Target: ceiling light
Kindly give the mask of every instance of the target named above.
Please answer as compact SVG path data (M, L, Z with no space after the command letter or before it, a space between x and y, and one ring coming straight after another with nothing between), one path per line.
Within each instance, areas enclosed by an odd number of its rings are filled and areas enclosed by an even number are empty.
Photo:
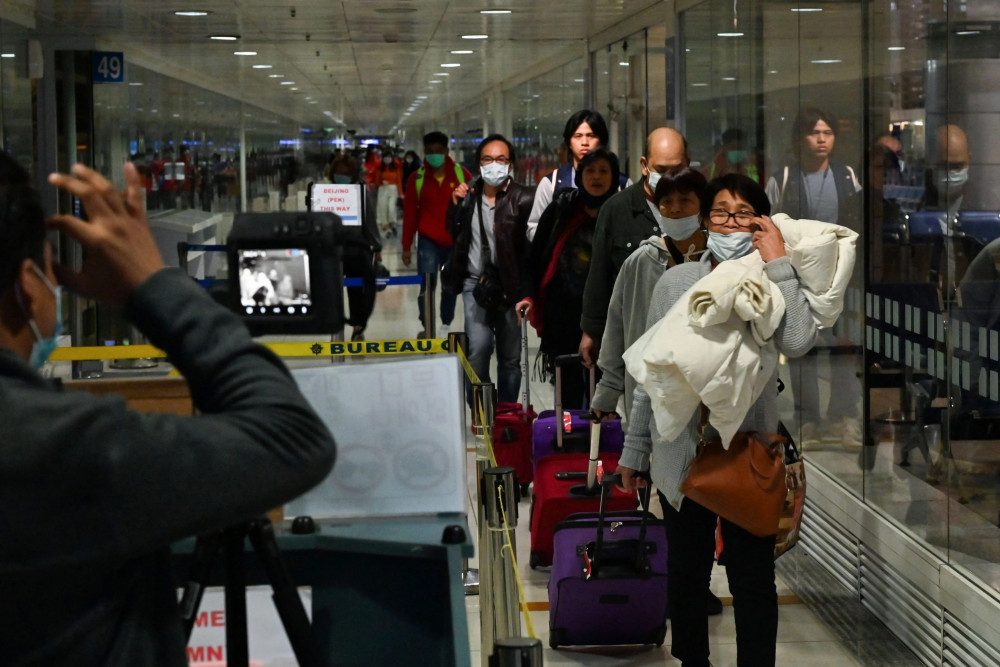
M269 69L273 67L271 65L261 64L256 64L252 66L252 68L257 69Z
M236 51L235 50L234 55L239 56L256 56L258 52L254 51Z
M279 85L295 85L295 82L291 81L284 81L279 83L281 84Z
M2 53L1 55L0 53L0 58L16 58L15 53Z
M465 55L472 54L475 52L471 50L453 50L449 53L456 55Z
M131 82L127 85L132 86L142 86L145 85L141 82Z
M584 83L585 80L582 78L578 78L573 80L575 81L573 82L580 83Z
M178 16L187 17L200 17L209 15L211 13L209 11L199 10L185 10L181 11L175 11L174 14Z
M440 66L443 68L456 68L461 66L461 64L459 63L442 63Z
M721 32L716 34L719 37L740 37L744 36L744 32Z
M736 77L722 77L722 80L725 81L736 81Z
M822 8L809 7L805 8L791 8L790 10L791 12L808 13L822 12L823 10Z
M981 34L981 31L977 30L965 30L963 31L956 31L955 34L959 36L963 36L976 35Z
M833 64L840 63L843 61L840 59L816 59L811 61L811 63L816 64Z
M419 100L424 100L428 99L428 96L424 95L420 95L415 98Z
M901 51L905 50L905 47L901 46L891 46L886 50L893 51Z
M429 83L432 84L439 84L443 82L440 80L430 80Z
M480 10L480 14L492 15L511 14L511 10L505 9L489 9L487 10Z
M296 87L293 87L288 90L292 91L296 91L300 90Z
M769 70L768 73L771 74L777 74L778 72L778 70Z
M693 87L706 87L710 84L707 83L700 82L696 83L689 84Z
M450 73L442 72L441 72L433 74L436 76L450 76Z
M222 41L235 41L239 39L239 35L229 35L219 34L217 35L210 35L209 39L213 40Z
M271 78L282 78L285 76L281 74L269 74L268 77Z
M627 67L629 66L629 63L626 61L620 61L619 64L620 66Z
M474 40L481 40L488 39L488 35L484 34L471 34L467 35L461 35L461 39Z

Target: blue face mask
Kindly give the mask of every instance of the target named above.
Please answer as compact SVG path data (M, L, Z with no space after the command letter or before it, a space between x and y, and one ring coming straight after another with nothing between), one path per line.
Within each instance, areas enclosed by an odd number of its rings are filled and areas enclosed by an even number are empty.
M707 248L717 260L722 261L741 258L753 252L752 240L753 234L749 232L736 232L729 234L710 232L707 242Z
M27 310L24 306L20 286L16 290L16 298L22 311L28 319L28 324L36 339L32 346L29 363L35 370L40 369L48 359L52 352L57 346L57 339L62 333L63 328L61 299L62 291L61 286L54 286L40 269L33 263L33 268L46 286L51 291L55 297L56 320L53 332L50 337L43 337L34 319L29 317Z
M339 174L333 174L333 180L334 184L349 184L351 181L351 177L347 175Z

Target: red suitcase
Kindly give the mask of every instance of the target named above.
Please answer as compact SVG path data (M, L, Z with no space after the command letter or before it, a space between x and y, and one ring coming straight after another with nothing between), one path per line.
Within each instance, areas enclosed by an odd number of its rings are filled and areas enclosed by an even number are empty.
M527 494L528 486L533 479L532 442L533 422L537 416L530 406L526 412L521 403L499 403L496 408L492 435L494 455L498 466L513 466L523 497Z
M514 467L522 498L527 495L529 485L533 480L534 469L532 455L533 423L537 417L530 401L530 378L528 372L529 361L527 331L527 318L522 318L521 329L521 345L522 403L501 402L496 406L492 439L494 456L498 466Z
M529 565L534 568L553 564L553 535L557 524L571 514L585 512L597 513L600 508L600 496L596 494L588 496L571 493L574 487L586 487L589 453L574 454L555 454L544 457L535 467L534 490L530 514L531 547ZM627 494L615 488L605 504L606 511L627 511L636 509L638 503L636 494ZM619 453L601 452L599 456L603 470L613 473L618 465Z

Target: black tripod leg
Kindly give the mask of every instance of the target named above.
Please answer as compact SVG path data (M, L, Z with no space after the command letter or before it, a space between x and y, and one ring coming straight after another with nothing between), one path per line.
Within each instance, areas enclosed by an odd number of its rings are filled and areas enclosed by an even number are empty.
M196 541L189 578L184 586L184 592L180 605L183 629L185 637L190 640L191 633L196 622L197 613L200 607L202 599L221 541L221 533L217 532L199 536Z
M251 522L249 532L251 542L265 570L273 591L273 599L280 618L300 667L324 667L327 663L320 651L309 620L297 590L285 566L281 559L271 522L265 518L260 518Z
M246 582L244 563L246 526L239 526L226 529L225 552L226 574L225 592L227 665L232 666L249 665L249 656L247 631Z

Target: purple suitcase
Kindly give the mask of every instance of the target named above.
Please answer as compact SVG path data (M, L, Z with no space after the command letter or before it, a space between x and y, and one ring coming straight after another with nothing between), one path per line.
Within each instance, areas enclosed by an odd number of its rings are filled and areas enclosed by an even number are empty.
M563 365L580 364L580 355L564 355L556 359L555 371L556 375L554 410L541 411L533 426L532 437L532 453L535 466L545 456L560 453L582 453L590 451L590 433L591 423L588 410L563 410L561 392L561 369ZM620 419L613 419L601 423L600 452L621 453L623 449L624 437ZM570 431L566 432L563 420L558 416L566 412L570 417ZM591 368L591 385L594 385L594 369Z
M648 644L662 645L665 638L668 608L667 591L667 544L665 524L646 512L638 511L604 513L603 505L599 514L574 514L558 525L554 535L554 558L549 586L550 646L585 645ZM613 475L605 475L604 484L612 483Z

